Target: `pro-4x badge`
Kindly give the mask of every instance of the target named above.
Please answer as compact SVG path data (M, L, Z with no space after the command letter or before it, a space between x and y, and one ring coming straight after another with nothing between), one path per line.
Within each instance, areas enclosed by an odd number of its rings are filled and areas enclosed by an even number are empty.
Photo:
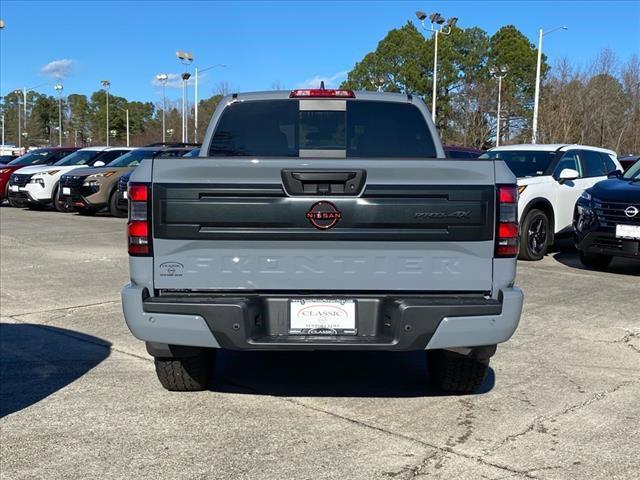
M320 201L311 206L310 210L306 213L306 217L312 224L312 225L318 229L325 230L334 227L342 217L342 214L333 203L326 201Z

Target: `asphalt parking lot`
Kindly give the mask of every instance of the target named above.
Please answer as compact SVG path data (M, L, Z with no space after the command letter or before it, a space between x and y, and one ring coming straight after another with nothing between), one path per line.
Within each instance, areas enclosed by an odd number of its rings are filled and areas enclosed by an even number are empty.
M170 393L161 388L143 344L132 337L124 324L118 292L128 278L123 219L0 208L1 297L0 474L2 479L47 478L370 479L585 478L636 479L640 468L640 262L615 260L608 272L584 271L568 244L538 263L519 263L518 282L527 295L521 325L512 340L499 348L481 393L470 396L442 396L427 387L424 356L420 353L221 353L212 390L198 393Z

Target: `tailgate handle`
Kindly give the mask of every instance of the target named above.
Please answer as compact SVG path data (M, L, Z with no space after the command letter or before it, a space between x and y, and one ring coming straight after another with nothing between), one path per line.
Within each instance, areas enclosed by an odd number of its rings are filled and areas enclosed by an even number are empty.
M364 186L367 171L361 170L337 171L305 170L299 171L283 170L282 175L283 185L288 194L293 195L341 195L354 196L359 194Z
M307 183L344 183L348 180L354 178L357 174L354 172L292 172L292 177L297 180Z

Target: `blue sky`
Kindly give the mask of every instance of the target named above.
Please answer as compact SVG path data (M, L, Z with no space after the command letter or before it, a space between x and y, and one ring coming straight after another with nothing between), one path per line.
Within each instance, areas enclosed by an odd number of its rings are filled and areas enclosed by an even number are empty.
M98 89L102 78L111 80L111 93L133 100L158 101L160 89L151 82L158 72L178 74L182 69L174 55L177 49L193 52L196 66L203 68L220 63L228 65L223 69L215 68L203 74L200 84L201 96L212 95L219 81L226 81L233 91L270 90L275 81L287 89L317 83L323 78L329 86L338 84L348 70L380 41L389 29L400 27L408 20L414 20L414 11L439 12L446 16L457 16L461 27L479 26L491 34L503 25L514 24L535 43L538 29L567 25L570 29L545 37L544 51L551 60L567 57L579 64L586 64L604 47L611 47L622 61L640 50L640 1L445 1L264 2L150 1L126 2L73 1L24 2L1 0L0 15L7 25L0 35L0 95L17 88L49 83L36 89L41 92L53 94L53 75L63 75L64 93L90 93ZM180 98L180 88L167 88L168 98Z

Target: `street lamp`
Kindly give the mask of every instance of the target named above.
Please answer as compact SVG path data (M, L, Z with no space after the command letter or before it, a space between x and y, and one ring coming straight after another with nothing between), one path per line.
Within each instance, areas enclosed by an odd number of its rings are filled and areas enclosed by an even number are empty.
M14 91L18 95L22 95L23 99L24 128L25 132L27 131L27 93L37 88L50 84L47 82L31 87L27 88L25 86L22 90L18 89ZM19 124L19 133L21 128L20 121L20 111L18 112ZM19 100L18 102L18 110L20 107ZM20 133L19 136L20 138Z
M459 18L455 17L452 17L447 20L439 13L432 13L427 17L427 14L421 11L417 11L416 16L425 30L435 34L434 56L433 82L432 99L432 120L435 125L436 119L436 99L437 77L438 47L438 34L449 35L452 29L456 24ZM430 21L430 27L427 29L425 21L428 18Z
M110 134L109 125L109 93L108 91L111 85L109 80L102 80L101 83L102 87L105 91L106 97L106 146L109 147L109 138Z
M502 79L506 76L509 69L506 65L498 68L494 67L489 68L490 73L493 77L498 79L498 101L497 112L496 143L496 147L500 145L500 130L501 96L501 89Z
M63 85L60 83L58 83L54 85L54 90L58 93L59 115L59 142L58 146L61 147L62 145L62 134L63 136L62 127L62 112L61 93L63 89Z
M166 105L166 96L165 92L166 88L166 84L168 79L168 75L164 73L156 74L157 81L161 83L162 87L162 142L165 143L166 139L165 119Z
M188 71L188 67L193 61L193 56L190 52L176 51L176 56L183 65L185 65L185 72L181 76L183 83L182 108L182 142L186 143L188 137L187 106L186 108L187 96L187 82L191 75Z
M541 75L542 37L559 30L566 30L569 28L565 26L561 26L545 32L541 28L539 32L538 53L537 58L536 77L534 101L533 123L532 128L532 143L537 144L537 124L538 120L539 98Z
M198 74L217 67L223 68L227 65L221 64L218 64L202 69L195 68L194 101L194 142L197 143L198 141Z
M13 92L17 95L17 99L18 127L18 149L21 149L22 143L21 144L22 140L21 123L22 125L21 117L21 113L20 96L23 92L20 90L15 90L15 92Z

